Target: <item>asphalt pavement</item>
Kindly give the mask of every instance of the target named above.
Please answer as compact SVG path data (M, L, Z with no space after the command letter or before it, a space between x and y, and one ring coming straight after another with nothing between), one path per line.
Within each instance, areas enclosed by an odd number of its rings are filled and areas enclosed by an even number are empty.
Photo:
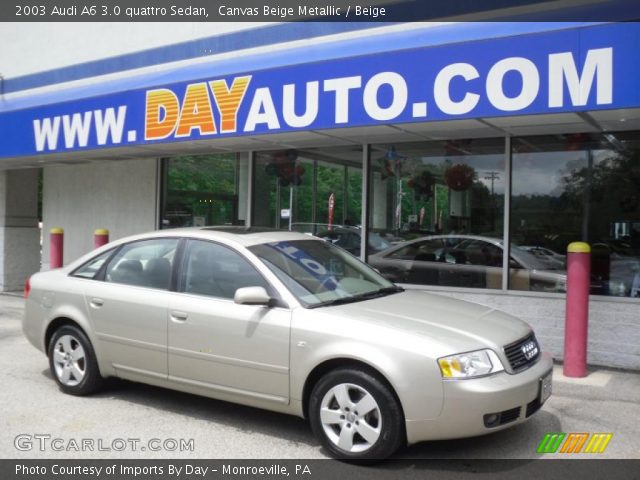
M126 381L112 380L101 393L88 397L74 397L60 393L50 374L46 357L27 342L21 331L23 298L0 294L0 458L109 458L314 459L328 456L313 437L306 420ZM600 369L591 371L588 377L579 380L563 378L559 365L554 371L553 394L540 411L524 424L486 436L460 440L426 442L414 445L398 453L397 458L426 459L504 459L567 458L568 454L539 454L536 450L546 433L613 433L604 454L570 454L571 458L640 458L640 372Z

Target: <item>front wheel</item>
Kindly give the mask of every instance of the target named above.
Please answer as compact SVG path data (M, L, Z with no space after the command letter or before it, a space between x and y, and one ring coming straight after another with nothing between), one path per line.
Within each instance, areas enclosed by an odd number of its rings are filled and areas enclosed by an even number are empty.
M312 392L309 404L309 415L312 429L323 445L332 455L338 458L352 460L364 460L383 459L394 453L404 441L404 418L397 399L386 385L377 378L365 371L357 369L339 369L328 373L317 383Z
M82 330L72 325L65 325L56 330L49 344L48 353L51 372L62 391L74 395L88 395L98 390L102 384L103 379L100 375L94 352L90 342Z

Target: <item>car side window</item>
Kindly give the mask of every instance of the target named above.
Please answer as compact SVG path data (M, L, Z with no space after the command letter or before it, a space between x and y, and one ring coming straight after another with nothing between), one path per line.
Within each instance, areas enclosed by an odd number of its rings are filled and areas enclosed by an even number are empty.
M105 281L109 282L167 290L170 288L171 274L174 259L179 239L154 239L145 241L133 242L124 246L109 263L106 270Z
M482 266L489 266L498 267L502 265L502 250L498 247L487 242L480 241L476 240L468 243L465 247L464 250L469 263L473 265Z
M390 255L390 258L394 258L406 260L421 261L438 261L443 251L443 243L439 240L432 240L428 241L425 241L413 243L402 248L394 252Z
M193 294L222 298L233 299L237 289L245 287L261 286L270 291L268 283L246 259L232 249L216 243L197 240L190 240L187 245L186 255L184 260L180 291Z
M97 273L99 272L105 261L107 261L110 256L113 252L113 249L111 249L95 257L84 264L71 273L71 276L89 279L94 279Z

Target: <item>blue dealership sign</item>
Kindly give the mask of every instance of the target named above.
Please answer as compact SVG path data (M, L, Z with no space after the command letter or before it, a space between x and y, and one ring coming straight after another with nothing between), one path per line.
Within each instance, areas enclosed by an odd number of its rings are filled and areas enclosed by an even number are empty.
M6 110L0 114L0 157L5 158L190 140L375 125L640 107L640 90L637 85L640 74L637 49L640 44L640 24L628 23L599 25L548 32L388 52L219 76L214 71L207 77L19 110Z

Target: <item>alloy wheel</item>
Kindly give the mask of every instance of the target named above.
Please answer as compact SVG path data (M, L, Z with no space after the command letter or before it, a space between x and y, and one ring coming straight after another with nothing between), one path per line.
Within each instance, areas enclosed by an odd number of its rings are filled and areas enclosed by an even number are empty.
M63 385L72 387L77 385L84 379L86 372L86 360L85 351L78 339L71 335L66 334L57 339L53 351L53 363L56 375L58 379Z
M341 383L330 388L324 396L320 406L320 420L323 429L328 439L341 450L351 453L359 453L367 451L375 444L380 437L383 421L380 409L374 397L366 390L360 386L348 383Z

